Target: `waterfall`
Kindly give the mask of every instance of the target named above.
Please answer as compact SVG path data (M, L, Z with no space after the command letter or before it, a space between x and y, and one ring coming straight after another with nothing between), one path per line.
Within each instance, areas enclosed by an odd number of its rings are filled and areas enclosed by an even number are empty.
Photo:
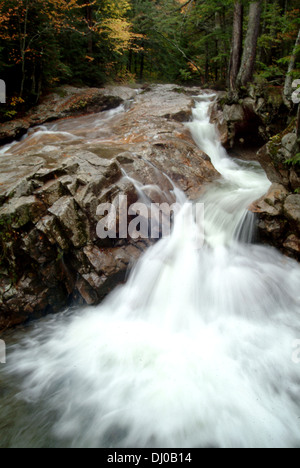
M207 153L222 177L207 189L200 201L205 203L205 246L198 249L199 231L191 205L180 191L175 192L182 208L176 219L172 235L163 239L148 250L134 268L126 284L118 288L99 306L62 314L36 323L35 328L13 352L9 373L21 375L22 389L19 397L29 404L33 420L38 421L40 444L50 439L72 447L190 447L298 447L300 443L300 425L299 368L293 360L293 345L300 336L300 269L298 264L270 248L251 244L253 218L247 214L247 207L268 190L269 182L258 164L238 162L229 158L219 142L214 126L209 123L208 112L211 97L199 100L195 108L193 122L187 124L198 146Z

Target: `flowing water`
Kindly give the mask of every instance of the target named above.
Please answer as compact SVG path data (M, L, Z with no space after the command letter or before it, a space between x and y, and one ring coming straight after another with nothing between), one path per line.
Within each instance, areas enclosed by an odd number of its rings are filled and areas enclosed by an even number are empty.
M269 183L259 165L229 159L208 119L209 98L200 99L194 111L194 120L188 125L196 142L211 158L214 165L223 177L208 188L200 201L205 203L205 246L199 249L199 226L195 223L192 207L178 189L174 192L183 208L175 220L173 233L148 250L133 270L125 286L119 287L98 307L68 312L36 322L25 334L25 338L10 349L3 382L7 388L0 393L2 444L8 446L139 447L300 447L300 368L293 359L295 340L300 339L300 266L271 248L251 244L254 223L246 208L268 190ZM17 384L20 392L15 396Z

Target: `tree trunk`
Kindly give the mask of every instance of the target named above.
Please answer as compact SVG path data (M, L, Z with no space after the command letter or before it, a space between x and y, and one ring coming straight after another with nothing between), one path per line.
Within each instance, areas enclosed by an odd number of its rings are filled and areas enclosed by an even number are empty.
M300 44L300 28L299 30L295 45L291 56L287 74L286 76L284 88L283 97L285 103L290 109L292 106L291 98L292 90L292 85L293 81L292 74L291 74L295 67L296 62L297 50Z
M248 28L245 42L243 55L242 62L238 76L237 82L239 86L245 86L252 80L253 76L256 57L257 45L259 33L260 26L260 22L262 10L262 1L257 1L250 4L249 19Z
M230 62L229 71L229 88L232 93L236 88L236 81L238 74L241 62L242 49L243 35L243 6L238 0L235 3L233 29L232 46Z
M267 0L263 0L263 22L261 30L262 35L264 35L266 34L267 26L267 10L268 4ZM263 46L261 45L258 52L259 61L262 62L266 62L265 51Z

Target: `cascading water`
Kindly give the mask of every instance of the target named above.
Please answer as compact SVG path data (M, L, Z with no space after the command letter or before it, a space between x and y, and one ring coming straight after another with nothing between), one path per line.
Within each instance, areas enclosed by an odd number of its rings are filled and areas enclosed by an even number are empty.
M195 222L191 204L185 203L175 222L173 233L150 248L136 266L125 285L118 288L98 307L79 311L71 316L66 313L37 323L25 341L13 351L9 373L21 375L23 381L20 399L26 400L29 407L27 417L22 413L21 422L17 429L30 445L53 445L119 447L298 447L300 443L300 369L292 360L294 341L300 338L300 270L299 265L270 248L245 243L250 234L245 223L247 207L267 191L269 183L259 166L230 160L218 141L215 130L208 120L209 98L197 103L193 122L188 125L199 147L208 154L223 178L208 188L201 201L205 203L206 246L199 250L199 228ZM177 197L182 204L185 197L177 192ZM29 424L35 436L28 435Z

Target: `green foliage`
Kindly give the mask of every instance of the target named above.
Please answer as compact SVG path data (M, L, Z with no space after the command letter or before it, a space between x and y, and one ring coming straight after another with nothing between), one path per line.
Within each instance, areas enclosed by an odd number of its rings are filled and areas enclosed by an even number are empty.
M192 75L191 71L190 71L186 69L180 69L179 71L180 77L182 80L183 81L188 81L192 79Z
M297 153L294 157L286 161L287 166L288 165L295 166L300 166L300 153Z
M0 78L8 82L8 98L23 96L27 107L36 103L42 92L66 83L77 85L100 86L106 81L152 81L197 82L205 85L226 84L229 65L233 26L234 0L190 0L68 0L0 0ZM283 84L299 26L299 5L297 0L276 0L270 3L264 0L257 54L256 76L270 83ZM8 107L0 109L2 120L13 118L24 106L15 109ZM244 34L247 28L247 18L250 0L244 0ZM299 60L291 76L299 78L300 65Z

